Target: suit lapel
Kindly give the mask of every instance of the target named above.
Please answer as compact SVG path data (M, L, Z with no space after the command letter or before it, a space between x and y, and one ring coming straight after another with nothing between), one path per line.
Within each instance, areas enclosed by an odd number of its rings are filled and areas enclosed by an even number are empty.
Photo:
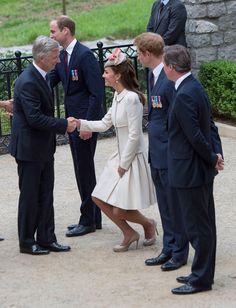
M165 75L164 74L164 70L162 69L160 74L151 92L150 91L150 95L148 107L149 113L151 113L152 107L152 101L151 96L155 96L158 92L161 86Z
M53 96L52 92L49 87L46 80L45 80L35 67L32 64L31 68L35 77L37 83L43 90L43 91L47 93L47 95L46 95L48 99L47 102L51 105L49 106L54 107Z
M160 2L157 8L158 8L157 16L156 21L157 21L156 26L156 30L154 31L156 31L160 23L164 17L168 13L171 1L171 0L163 7L163 9L161 15L159 15L160 6L161 4L161 0Z
M80 43L77 41L73 49L72 53L70 57L70 59L68 67L68 72L66 76L66 91L68 91L70 81L71 77L71 74L72 68L76 67L76 63L77 57L76 57L77 55Z

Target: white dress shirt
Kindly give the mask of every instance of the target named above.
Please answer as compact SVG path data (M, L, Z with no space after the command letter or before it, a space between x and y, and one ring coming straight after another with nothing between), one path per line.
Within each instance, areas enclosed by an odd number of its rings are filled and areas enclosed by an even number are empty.
M67 61L69 66L69 64L71 56L72 53L75 45L76 45L77 41L75 38L67 47L66 49L68 56Z
M177 90L179 86L185 78L187 78L190 74L191 76L191 72L188 72L182 76L178 79L176 80L175 85L175 89Z

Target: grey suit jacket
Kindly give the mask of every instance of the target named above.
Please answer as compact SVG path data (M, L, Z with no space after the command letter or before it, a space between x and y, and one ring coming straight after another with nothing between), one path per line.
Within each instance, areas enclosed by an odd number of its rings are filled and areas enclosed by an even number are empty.
M183 3L179 0L170 0L164 7L160 15L159 13L161 1L155 1L152 7L151 15L147 27L147 32L154 32L161 35L164 40L166 45L171 45L178 44L182 45L186 47L185 26L187 18L187 14L186 9Z

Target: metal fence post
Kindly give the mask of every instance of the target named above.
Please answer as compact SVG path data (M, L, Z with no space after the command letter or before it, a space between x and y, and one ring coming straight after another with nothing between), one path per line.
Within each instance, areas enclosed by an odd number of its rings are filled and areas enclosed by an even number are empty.
M103 44L100 40L98 43L97 41L98 53L98 59L100 67L102 73L102 75L104 71L104 67L103 52ZM105 87L104 85L104 92L103 105L104 113L108 112L107 111L106 102L106 98ZM104 84L105 86L105 81L103 79Z
M102 75L104 71L104 67L103 54L103 42L99 41L98 43L97 41L98 52L98 56L99 64L101 69Z
M16 59L16 64L18 73L18 77L21 73L22 71L22 66L21 57L22 53L20 51L16 51L15 53Z

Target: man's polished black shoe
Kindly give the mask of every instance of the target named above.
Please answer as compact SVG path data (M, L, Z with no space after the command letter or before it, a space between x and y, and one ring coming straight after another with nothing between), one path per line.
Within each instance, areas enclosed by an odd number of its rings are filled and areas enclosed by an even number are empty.
M87 235L85 234L91 233L96 231L96 227L94 226L89 226L77 225L77 226L70 230L68 230L68 232L66 234L67 237L71 237L78 236Z
M3 241L5 239L1 237L0 236L0 241Z
M31 246L26 248L27 247L20 247L20 253L24 253L34 255L44 255L49 254L49 250L42 247L37 244L35 244Z
M180 287L172 289L171 291L173 294L182 295L192 294L196 293L201 292L212 290L212 288L211 286L207 287L200 287L192 286L192 285L188 283Z
M186 262L179 262L175 261L171 258L170 260L164 263L161 267L162 270L165 271L170 271L175 270L186 264Z
M78 226L78 224L70 224L72 225L68 225L67 228L69 230L71 230ZM96 225L96 229L99 230L103 229L102 228L102 224L101 223L97 223Z
M78 224L71 224L66 227L68 228L66 229L71 230L78 226Z
M70 250L71 248L70 246L62 245L58 244L60 243L54 242L48 245L42 245L42 247L50 251L57 252L66 252Z
M176 278L177 282L185 284L190 283L190 281L191 275L187 276L180 276ZM214 284L214 280L213 279L212 284Z
M190 276L180 276L176 278L177 282L184 284L187 284L189 282Z
M148 266L154 266L163 264L172 258L170 257L172 256L167 256L166 254L162 253L160 255L154 258L150 258L145 260L145 264Z

